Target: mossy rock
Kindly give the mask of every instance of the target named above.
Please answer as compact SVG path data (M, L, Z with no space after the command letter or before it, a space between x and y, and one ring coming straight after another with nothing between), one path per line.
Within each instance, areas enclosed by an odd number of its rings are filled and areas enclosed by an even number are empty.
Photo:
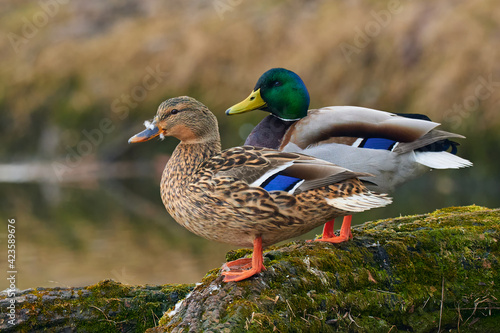
M163 316L159 326L147 332L275 332L436 332L440 329L447 332L498 332L500 320L499 262L500 210L471 206L444 209L428 214L369 222L353 230L354 241L336 245L319 242L311 243L300 241L269 249L265 254L266 271L246 281L223 283L219 270L212 270L189 296ZM230 254L232 260L238 256L236 252Z
M9 301L5 294L0 294L0 331L5 332L58 331L73 332L142 332L149 328L148 332L396 332L436 332L440 329L447 332L497 332L500 319L499 262L500 210L470 206L442 209L429 214L368 222L353 230L354 240L343 244L311 243L300 241L267 249L265 256L266 271L246 281L223 283L219 268L210 271L199 285L130 286L107 280L92 286L76 288L39 288L16 293L16 325L9 325L7 317ZM231 260L247 255L249 251L232 251L227 255Z
M148 328L155 326L165 310L172 306L180 299L184 298L189 291L193 289L193 285L132 286L128 286L110 280L106 280L94 285L86 287L66 288L42 288L32 289L16 292L16 310L15 325L9 324L8 309L10 299L4 294L0 295L0 332L34 332L38 331L55 332L143 332Z

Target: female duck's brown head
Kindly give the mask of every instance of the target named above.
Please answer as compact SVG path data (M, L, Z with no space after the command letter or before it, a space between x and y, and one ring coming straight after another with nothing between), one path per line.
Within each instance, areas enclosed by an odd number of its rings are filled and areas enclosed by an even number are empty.
M145 121L146 130L139 133L129 139L129 143L141 142L146 141L158 136L172 136L187 144L197 143L201 143L219 140L219 135L217 119L207 107L195 99L187 96L183 96L169 99L161 103L158 109L157 113L152 122Z

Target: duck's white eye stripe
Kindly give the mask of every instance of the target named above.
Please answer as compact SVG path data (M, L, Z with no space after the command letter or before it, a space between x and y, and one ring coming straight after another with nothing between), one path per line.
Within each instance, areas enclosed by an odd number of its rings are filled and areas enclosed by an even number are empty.
M147 120L145 121L144 122L144 126L148 129L153 130L155 127L155 125L152 125L154 124Z

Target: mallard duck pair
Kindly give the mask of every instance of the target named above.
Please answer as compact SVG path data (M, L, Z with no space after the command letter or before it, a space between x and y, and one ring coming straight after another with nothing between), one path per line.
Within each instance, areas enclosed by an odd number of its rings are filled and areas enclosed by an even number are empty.
M240 259L226 264L228 271L223 272L224 281L241 281L264 270L262 247L300 235L336 217L387 205L392 201L386 195L370 192L359 178L369 176L365 173L354 172L325 161L298 153L283 152L273 149L248 146L231 148L221 152L217 120L205 105L189 97L178 97L167 100L160 105L154 120L145 123L147 129L132 137L128 142L143 142L158 136L173 136L180 140L164 170L161 182L161 196L166 209L176 221L192 232L208 239L248 247L253 246L254 251L251 259Z
M249 135L245 143L247 145L277 149L281 151L302 153L322 159L357 172L371 173L374 177L367 179L370 183L367 187L371 190L383 193L390 193L396 187L432 169L458 168L472 166L471 162L456 155L458 144L449 139L464 138L460 135L435 129L439 124L420 114L397 114L354 106L335 106L309 110L309 94L305 85L299 76L293 72L282 68L275 68L266 72L260 77L251 94L243 101L229 108L225 113L229 115L255 110L267 111L271 114L260 122ZM338 237L333 234L334 220L325 224L322 237L317 240L336 243L345 241L352 237L350 229L352 216L346 216Z
M264 270L262 247L302 234L326 222L321 241L340 242L352 237L350 230L351 214L386 205L392 201L388 196L370 191L385 192L431 168L457 168L471 165L470 161L454 156L457 144L448 139L463 136L434 129L439 125L420 115L398 115L381 111L357 107L330 107L308 111L309 97L306 87L298 75L284 69L272 69L261 77L251 95L244 101L228 109L225 113L232 114L259 109L272 113L250 133L245 146L221 151L217 119L202 103L188 97L171 98L161 104L153 121L145 123L147 129L133 137L128 142L143 142L158 136L174 136L181 141L165 167L161 183L161 197L166 208L175 220L192 232L205 238L241 246L254 247L252 259L241 259L227 263L224 281L241 281ZM340 237L335 237L333 231L333 218L345 215Z

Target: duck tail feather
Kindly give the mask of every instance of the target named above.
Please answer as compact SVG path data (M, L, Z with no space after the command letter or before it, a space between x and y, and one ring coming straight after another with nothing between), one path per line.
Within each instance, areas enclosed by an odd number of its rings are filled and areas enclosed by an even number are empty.
M326 200L328 204L336 208L349 212L360 212L374 208L383 207L388 205L392 202L392 198L387 196L386 194L381 194L369 191L364 193L341 197L333 198L327 198Z
M456 169L460 168L469 167L473 165L473 163L466 159L460 157L448 152L434 152L430 151L420 152L416 151L415 154L415 158L417 162L430 168L435 169Z

